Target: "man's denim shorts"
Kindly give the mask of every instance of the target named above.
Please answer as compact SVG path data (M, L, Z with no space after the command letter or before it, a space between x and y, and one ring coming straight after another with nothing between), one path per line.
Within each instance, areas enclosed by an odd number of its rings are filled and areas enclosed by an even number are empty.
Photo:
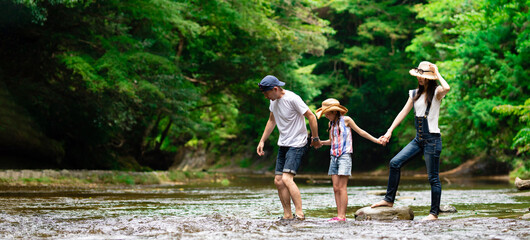
M296 175L297 170L300 166L302 159L308 149L308 145L302 147L280 147L277 158L275 171L275 175L281 175L284 173L291 173Z
M350 176L351 174L352 163L351 154L349 153L345 153L338 157L331 155L329 171L328 170L328 175L339 175Z

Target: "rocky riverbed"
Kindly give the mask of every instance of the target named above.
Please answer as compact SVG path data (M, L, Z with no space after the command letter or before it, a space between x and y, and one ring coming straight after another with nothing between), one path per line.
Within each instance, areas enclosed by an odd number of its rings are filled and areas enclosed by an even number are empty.
M0 185L0 238L47 239L135 239L139 238L186 239L290 239L294 238L325 239L493 239L530 239L530 221L522 219L529 213L530 196L514 188L513 183L502 180L490 180L470 179L443 185L442 204L452 205L459 211L452 213L442 213L438 221L424 222L418 220L428 214L430 202L429 184L424 180L403 179L399 191L404 198L395 203L395 207L409 207L415 214L414 220L383 220L355 221L354 216L356 211L382 198L372 192L384 190L384 179L354 178L348 183L349 205L347 212L348 222L332 223L326 221L335 216L336 212L332 188L330 182L312 181L308 178L297 178L307 219L303 221L277 221L282 209L270 176L231 176L227 184L208 182L184 184L154 184L132 185L123 184L86 186L20 185Z

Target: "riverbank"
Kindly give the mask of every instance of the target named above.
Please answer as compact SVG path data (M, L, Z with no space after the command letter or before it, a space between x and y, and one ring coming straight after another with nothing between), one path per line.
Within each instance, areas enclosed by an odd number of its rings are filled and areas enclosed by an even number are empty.
M123 171L101 170L59 170L45 169L43 170L0 170L0 185L17 186L62 186L89 187L113 185L191 185L210 184L222 186L228 186L235 178L273 178L274 174L270 172L230 171L215 172L203 171L155 171L143 172ZM350 177L350 181L377 181L384 185L388 177L387 173L379 171L377 172L354 172ZM297 181L309 184L326 184L331 183L331 179L327 174L317 173L303 173L296 176ZM476 176L471 178L476 180L513 182L509 175L500 175L498 176ZM417 172L411 171L403 171L402 176L402 180L426 180L426 176ZM468 181L471 177L442 176L441 177L443 184L452 184Z
M197 171L158 171L142 172L122 171L100 170L55 170L46 169L42 170L0 170L0 185L19 186L68 186L91 187L102 185L178 185L208 183L213 184L228 185L232 177L224 173L220 173Z

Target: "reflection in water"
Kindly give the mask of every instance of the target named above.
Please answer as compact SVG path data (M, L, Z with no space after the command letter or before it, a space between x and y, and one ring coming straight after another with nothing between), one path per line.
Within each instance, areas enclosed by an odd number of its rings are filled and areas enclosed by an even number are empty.
M456 214L442 214L437 222L405 221L355 221L353 215L356 210L383 198L367 193L377 190L385 190L385 179L352 179L348 188L349 198L348 223L328 223L327 219L335 216L336 212L331 184L324 182L320 184L305 184L305 179L298 178L307 220L280 222L276 220L283 213L271 177L242 177L232 181L230 186L159 186L113 187L93 189L6 187L0 188L0 239L10 238L121 239L144 238L229 239L269 238L282 239L302 238L307 239L359 238L372 239L376 238L449 239L530 239L530 221L517 219L528 212L530 197L512 195L518 191L507 182L484 182L468 180L443 185L442 205L450 204L459 210ZM399 190L400 196L409 197L396 202L395 206L412 206L417 220L428 214L430 203L430 188L427 182L404 179Z

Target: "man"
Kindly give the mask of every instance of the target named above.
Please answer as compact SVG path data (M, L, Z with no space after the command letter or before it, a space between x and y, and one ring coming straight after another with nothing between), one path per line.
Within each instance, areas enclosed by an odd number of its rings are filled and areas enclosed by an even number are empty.
M284 215L282 219L295 219L304 220L305 218L302 208L302 202L300 192L294 181L294 177L300 165L303 156L309 148L308 143L306 126L304 117L308 119L312 135L311 145L318 149L322 145L318 136L318 130L316 117L300 97L291 91L280 88L286 84L280 81L274 76L268 75L262 79L258 86L266 98L270 100L270 115L261 139L257 147L257 153L260 157L264 155L263 147L265 142L277 125L280 133L278 144L280 147L277 157L274 182L278 190L279 197L284 211ZM291 198L295 207L295 214L293 215L291 209Z

